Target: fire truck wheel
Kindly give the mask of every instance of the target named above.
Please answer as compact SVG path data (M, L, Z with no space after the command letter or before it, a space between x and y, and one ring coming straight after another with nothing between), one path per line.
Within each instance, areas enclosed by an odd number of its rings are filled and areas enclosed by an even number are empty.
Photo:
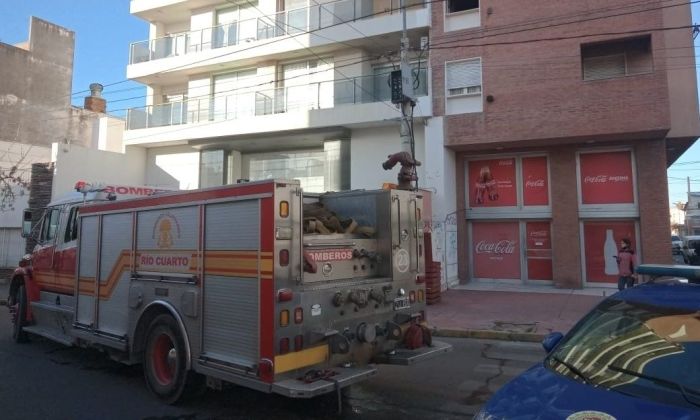
M156 317L151 323L148 329L144 358L144 374L149 389L161 399L170 404L177 402L182 395L187 384L188 374L186 367L186 359L185 344L179 326L172 316L163 314Z
M27 297L24 285L20 285L17 291L17 294L14 299L15 305L13 332L12 336L14 341L17 343L27 342L26 332L22 329L26 322Z

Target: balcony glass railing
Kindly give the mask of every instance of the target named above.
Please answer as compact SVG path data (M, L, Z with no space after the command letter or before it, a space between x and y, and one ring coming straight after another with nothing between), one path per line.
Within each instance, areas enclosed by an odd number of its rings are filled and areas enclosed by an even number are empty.
M127 115L127 129L131 130L203 122L228 120L298 111L333 108L337 106L378 102L390 102L391 94L388 82L388 73L308 84L226 94L212 95L179 102L129 109ZM417 97L428 95L427 82L427 72L422 68L420 71L414 70L415 92Z
M396 13L399 9L400 0L339 0L281 12L203 29L132 43L130 51L130 65L169 57L178 56L235 45L326 28L348 22L386 14ZM407 7L424 7L423 0L406 0Z

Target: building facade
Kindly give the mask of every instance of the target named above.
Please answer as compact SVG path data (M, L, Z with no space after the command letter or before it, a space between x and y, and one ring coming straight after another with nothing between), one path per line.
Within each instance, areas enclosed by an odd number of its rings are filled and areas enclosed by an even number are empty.
M386 181L395 181L397 174L384 171L381 164L389 154L400 151L399 130L400 110L390 102L389 74L398 64L398 52L402 21L397 0L285 1L261 0L252 2L171 0L157 3L139 0L131 1L131 14L150 22L150 40L132 43L128 78L148 85L147 107L129 110L124 144L146 148L148 159L146 183L188 189L276 177L300 179L305 191L317 192L354 188L378 188ZM411 53L417 102L414 112L414 134L417 159L424 159L426 138L423 122L432 114L426 52L419 49ZM412 43L419 47L421 37L427 38L430 21L429 7L412 2L406 18Z
M29 39L25 42L15 45L0 43L0 254L0 267L14 267L25 252L25 241L21 236L22 209L29 207L32 163L51 163L58 150L65 151L77 146L108 150L121 150L121 139L124 125L123 121L106 115L103 98L86 98L86 108L71 106L74 45L75 34L70 30L32 16L29 23ZM37 189L44 188L48 191L36 193L45 198L40 206L46 204L51 195L51 183L41 182Z
M642 262L671 262L666 170L700 135L689 6L625 0L580 3L569 0L523 7L520 1L447 0L443 2L407 2L406 18L417 101L412 113L419 187L429 191L434 259L442 260L445 283L498 282L566 287L611 286L617 282L613 256L621 238L630 238ZM397 68L402 21L398 0L283 1L169 0L158 2L132 0L130 13L150 22L150 39L132 43L127 76L148 86L147 106L128 111L125 145L144 150L146 162L143 184L174 188L195 188L276 177L300 179L307 192L376 187L395 180L395 173L380 168L387 155L399 151L399 109L390 103L389 73Z
M521 285L540 284L563 288L613 285L617 281L616 250L621 239L630 238L641 263L671 263L670 230L666 170L700 135L690 6L653 1L642 4L629 0L586 2L573 1L535 2L481 0L467 1L448 0L433 5L430 39L430 66L432 73L433 125L442 126L445 148L455 154L456 207L453 220L457 241L457 266L460 282L501 282Z

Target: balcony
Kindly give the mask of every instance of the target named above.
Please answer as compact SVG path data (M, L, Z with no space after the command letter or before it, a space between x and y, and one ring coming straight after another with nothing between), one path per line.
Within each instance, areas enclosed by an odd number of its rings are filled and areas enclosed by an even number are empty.
M174 57L265 40L329 28L345 23L399 13L400 0L341 0L290 10L231 23L133 43L131 44L129 64L133 65L170 57ZM408 0L406 5L412 9L425 9L425 4L420 0Z
M336 80L311 84L233 93L229 95L210 95L185 101L131 109L127 112L127 130L132 130L231 120L290 113L301 111L319 110L352 105L386 102L390 102L390 91L383 77L363 76L350 79ZM415 93L417 97L428 96L426 69L417 72L418 87Z

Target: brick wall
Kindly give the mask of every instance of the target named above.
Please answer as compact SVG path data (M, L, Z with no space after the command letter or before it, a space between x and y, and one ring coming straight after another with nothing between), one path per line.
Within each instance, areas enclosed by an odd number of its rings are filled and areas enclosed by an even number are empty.
M50 201L51 197L53 174L53 164L49 163L37 163L32 165L30 193L28 206L32 211L32 227L36 226L42 215L42 209L46 207ZM31 253L37 242L31 237L26 240L26 252Z
M616 18L593 20L583 23L551 26L568 20L555 18L564 14L589 12L598 8L605 9L638 2L630 0L596 1L586 2L563 0L555 2L528 2L524 5L522 0L483 0L481 4L481 28L442 33L443 6L436 4L433 8L430 58L432 67L434 115L444 115L444 61L482 57L482 96L493 95L493 103L484 101L484 113L447 116L445 145L461 150L493 149L497 145L534 141L568 139L620 140L620 135L632 135L641 138L659 138L670 128L668 87L664 61L664 38L656 33L651 34L656 69L649 74L595 81L582 81L580 44L609 39L618 39L626 36L601 36L523 43L519 41L599 33L631 31L662 26L663 22L660 11L624 15ZM550 27L537 30L523 30L537 25L516 26L531 19L544 19L541 24ZM509 35L496 35L501 32L520 30ZM658 2L646 2L645 8Z
M666 145L664 140L653 140L638 144L635 150L640 211L641 262L647 263L672 264L670 236L670 221L668 195L668 188L666 180Z
M552 233L553 275L556 288L580 288L582 284L582 273L580 232L578 212L578 198L576 164L576 147L561 147L551 150L549 155L552 220L551 225Z

